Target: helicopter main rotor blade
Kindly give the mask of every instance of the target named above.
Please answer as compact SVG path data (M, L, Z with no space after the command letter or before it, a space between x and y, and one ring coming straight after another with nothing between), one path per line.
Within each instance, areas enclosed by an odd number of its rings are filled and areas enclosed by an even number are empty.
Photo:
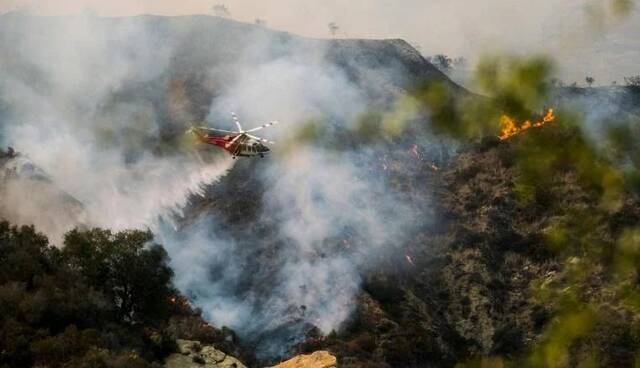
M271 122L270 122L261 126L251 129L247 131L246 132L246 133L253 132L278 124L278 122L277 121L273 121Z
M249 134L246 134L247 136L256 140L271 144L275 144L277 142L272 141L262 138Z
M239 132L242 132L243 130L238 118L236 114L234 113L232 113L232 116L233 120L237 127Z
M202 127L198 128L203 130L210 131L214 131L228 133L240 133L238 132L214 128Z
M226 148L228 148L230 147L243 136L243 134L239 134L233 138L230 142L225 145Z

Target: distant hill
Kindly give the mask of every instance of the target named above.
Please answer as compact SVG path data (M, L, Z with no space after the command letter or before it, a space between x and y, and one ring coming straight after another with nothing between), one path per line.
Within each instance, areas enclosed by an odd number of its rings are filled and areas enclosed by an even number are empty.
M192 120L199 121L206 119L212 100L237 81L238 71L285 58L320 63L342 73L359 88L368 93L371 103L389 102L402 91L422 83L442 83L457 91L464 91L431 64L416 50L403 40L325 40L311 39L218 17L204 16L165 17L148 15L124 18L98 18L87 16L35 17L16 12L0 16L0 51L4 56L0 66L7 73L45 93L61 81L48 79L67 65L71 68L68 76L97 89L104 87L96 82L117 72L117 85L109 86L113 103L125 101L132 103L151 104L163 128L183 126ZM171 92L180 89L185 99L178 101L172 100ZM76 45L70 44L60 35L67 29ZM0 113L6 110L0 98Z

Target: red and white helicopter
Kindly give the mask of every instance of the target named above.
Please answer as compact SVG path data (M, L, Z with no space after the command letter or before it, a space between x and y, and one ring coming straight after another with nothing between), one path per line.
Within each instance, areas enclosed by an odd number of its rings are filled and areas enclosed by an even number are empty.
M250 134L248 134L278 124L276 120L258 127L244 131L236 114L232 113L233 120L239 131L232 131L214 128L202 127L192 127L186 132L193 134L200 142L217 146L222 148L229 152L234 159L239 156L244 157L261 157L270 152L270 149L262 143L274 144L276 143Z

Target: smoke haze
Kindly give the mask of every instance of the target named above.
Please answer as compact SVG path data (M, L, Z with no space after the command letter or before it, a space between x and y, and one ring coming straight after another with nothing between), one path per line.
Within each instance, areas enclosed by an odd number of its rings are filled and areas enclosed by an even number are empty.
M89 13L79 16L56 18L5 16L0 33L0 47L7 51L0 60L0 140L29 156L21 158L17 172L36 166L44 172L22 177L1 191L0 213L17 223L34 223L58 242L65 231L75 226L100 226L114 229L151 228L170 254L176 284L216 326L229 326L256 346L259 355L276 356L284 353L316 327L323 335L340 328L351 314L365 272L379 266L378 259L394 256L415 230L432 221L418 205L391 188L380 168L385 150L346 142L340 150L335 147L339 131L356 127L361 116L373 108L393 109L398 90L390 80L407 78L400 66L363 67L353 60L359 79L329 61L327 44L210 18L154 18L104 19ZM572 12L576 6L557 1L530 4L493 1L481 5L456 2L408 2L401 7L390 1L351 2L346 11L336 2L298 4L283 0L266 5L239 1L227 4L235 18L265 17L271 26L314 36L324 36L327 19L343 24L343 36L402 37L424 45L423 53L443 52L474 56L501 48L530 51L544 48L545 34L560 18L548 15ZM234 163L229 157L188 149L182 134L190 124L203 120L222 129L234 128L227 119L231 110L238 113L246 129L276 119L284 124L259 134L281 142L268 160ZM51 14L90 10L104 16L143 13L179 14L209 12L210 3L195 1L182 2L178 8L172 3L89 2L3 3L1 10L24 7L36 13ZM229 210L254 216L229 224L214 210L181 216L196 194L210 201L227 203ZM249 205L238 198L212 196L210 189L232 172L241 173L225 184L227 196L259 192ZM311 122L328 133L310 140L298 140L298 133ZM417 57L397 43L395 51ZM550 24L541 27L536 19L549 19ZM562 22L579 22L581 18L564 18Z
M13 162L19 177L11 177L1 193L0 215L19 224L34 224L59 244L63 233L76 226L97 226L113 229L150 228L169 252L177 286L190 297L214 325L232 327L264 356L282 355L316 327L322 335L338 329L351 314L363 272L376 266L377 260L395 252L416 228L429 222L430 218L419 218L414 205L391 189L379 169L380 152L356 145L340 152L333 148L336 133L355 127L359 117L376 104L379 109L392 104L398 90L383 78L404 78L404 70L382 65L375 70L357 66L359 83L328 59L326 43L301 39L210 18L175 19L155 18L108 19L87 15L49 18L14 15L3 16L0 46L9 56L1 60L0 93L0 130L3 143L25 154ZM182 134L192 122L205 119L222 129L229 128L229 111L237 111L246 128L277 118L284 124L259 134L285 143L269 159L238 163L212 149L190 150ZM236 193L234 187L252 183L263 190L256 200L255 225L242 218L235 224L224 223L215 210L181 218L193 195L204 195L232 169L242 173L225 187L228 195ZM312 141L299 141L295 134L312 120L329 134ZM228 212L241 211L243 204L234 198L207 198L232 204ZM385 99L371 99L373 86L382 86L377 94L387 90ZM412 54L396 41L398 50Z
M151 151L160 139L161 122L151 104L114 101L114 92L132 84L148 82L166 72L169 60L168 48L152 48L158 41L154 34L131 22L108 32L101 23L86 16L46 21L36 18L22 18L13 35L20 34L22 42L12 44L9 36L3 39L3 47L16 49L14 60L8 58L2 59L3 75L0 81L2 101L9 113L5 115L2 124L5 143L28 155L30 162L45 170L48 181L83 204L82 218L50 234L57 242L61 233L79 224L119 229L150 226L158 216L178 210L185 205L190 194L198 192L204 184L211 183L231 166L230 160L219 160L212 164L204 165L193 157L183 154L168 154L160 157ZM30 213L28 207L14 204L12 210L21 212L20 217L39 224L54 215L40 208ZM11 194L10 199L24 201L31 196L27 190L22 196Z
M143 14L179 15L192 14L212 14L213 4L225 4L234 19L249 22L259 19L265 20L270 27L312 37L329 37L328 22L335 22L340 26L338 37L367 38L402 38L419 47L425 55L440 53L466 57L473 62L480 56L494 52L526 53L537 52L553 55L559 64L559 76L567 82L582 82L587 74L594 76L597 83L607 85L614 81L622 82L624 76L639 74L635 61L639 56L640 13L636 8L626 20L614 20L609 9L616 2L612 0L585 0L575 1L547 0L534 2L522 0L513 1L490 0L479 2L436 0L427 1L415 0L392 1L388 0L329 1L309 0L277 0L266 2L250 0L234 0L214 2L203 0L176 1L169 0L132 2L120 0L106 2L93 0L74 1L68 0L35 1L23 0L3 0L0 4L0 12L16 9L28 10L38 14L63 14L83 12L93 12L105 16L117 16ZM593 25L599 27L607 23L606 32L593 32Z
M408 202L393 194L383 177L366 166L377 160L378 152L356 149L341 153L329 148L332 135L309 142L299 142L293 136L308 121L316 121L327 131L339 131L354 125L359 117L371 107L365 80L355 85L342 71L327 61L324 45L284 41L257 33L234 68L238 78L222 89L211 105L209 121L221 121L230 109L238 111L243 121L263 122L270 116L286 122L267 134L283 144L277 146L271 158L241 171L250 177L237 177L226 185L249 185L251 191L263 192L256 205L257 219L240 219L244 228L233 223L233 230L221 227L214 216L206 216L200 222L177 233L161 231L166 243L179 248L169 250L178 275L177 282L214 323L231 327L256 346L259 356L279 356L301 341L314 326L323 334L339 329L352 312L362 272L375 264L375 259L397 248L412 231L430 219L417 220L416 211ZM212 201L222 201L238 206L246 205L240 200L213 197ZM283 51L276 60L264 59L274 49ZM350 248L352 241L364 246ZM260 224L269 224L273 228L262 229ZM392 75L402 72L387 70ZM237 193L229 189L228 196Z

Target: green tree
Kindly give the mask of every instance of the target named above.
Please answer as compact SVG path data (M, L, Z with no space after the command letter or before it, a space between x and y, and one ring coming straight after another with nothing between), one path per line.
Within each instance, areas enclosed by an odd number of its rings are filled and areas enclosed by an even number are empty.
M95 229L88 231L73 230L65 236L63 256L71 267L83 276L88 284L103 291L116 307L119 318L132 323L146 322L151 323L166 318L169 312L166 301L176 292L171 285L172 271L168 265L168 257L165 250L159 245L152 243L153 237L150 232L136 231L125 231L114 234L108 230Z
M33 226L24 226L20 228L10 226L8 222L0 222L0 265L0 283L4 283L12 281L25 283L28 288L32 288L37 277L41 276L47 271L52 269L51 255L57 251L49 246L48 240L44 235L37 233Z
M63 251L49 245L47 238L31 227L16 227L0 221L0 367L27 367L35 365L53 367L149 367L148 361L159 361L170 340L165 340L164 330L175 307L169 300L176 295L171 283L172 273L167 264L167 255L159 245L153 243L151 233L141 231L125 231L114 234L109 231L97 229L86 231L75 230L67 234ZM151 333L157 338L148 339Z

